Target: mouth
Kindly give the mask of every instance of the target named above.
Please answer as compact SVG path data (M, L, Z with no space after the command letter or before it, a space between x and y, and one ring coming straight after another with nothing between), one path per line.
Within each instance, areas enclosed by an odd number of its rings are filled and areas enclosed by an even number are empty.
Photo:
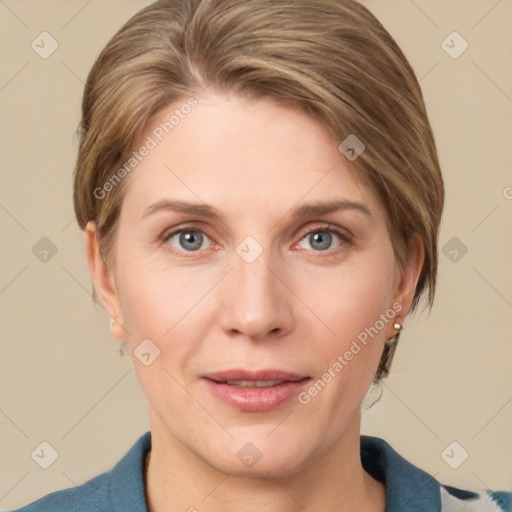
M262 381L264 380L259 381L239 380L227 380L225 381L214 381L221 384L229 384L227 385L243 388L261 388L272 387L282 384L289 381L274 380Z
M240 410L247 412L263 412L275 409L296 396L311 378L306 376L278 370L263 370L257 371L231 370L224 372L210 373L202 377L213 395L225 403Z

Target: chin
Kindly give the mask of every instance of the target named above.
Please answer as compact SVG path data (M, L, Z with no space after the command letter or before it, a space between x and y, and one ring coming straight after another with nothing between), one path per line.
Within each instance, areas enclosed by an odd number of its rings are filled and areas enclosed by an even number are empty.
M277 457L273 456L269 459L268 457L263 457L259 460L251 467L245 467L238 459L235 454L235 462L232 457L221 461L213 461L209 462L210 466L223 473L228 474L233 477L259 479L282 478L290 477L299 471L305 462L289 455L282 457Z
M243 478L281 478L290 476L296 473L306 466L314 450L314 446L307 447L312 439L294 440L292 435L278 436L272 439L274 434L268 435L269 430L265 429L265 434L248 431L245 435L236 436L227 443L218 442L213 446L206 447L197 454L213 468L224 473ZM282 438L286 437L286 443Z

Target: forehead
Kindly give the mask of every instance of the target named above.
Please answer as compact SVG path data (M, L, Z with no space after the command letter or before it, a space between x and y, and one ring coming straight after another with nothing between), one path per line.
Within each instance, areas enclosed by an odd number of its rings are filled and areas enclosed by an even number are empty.
M193 108L181 108L187 100L175 103L159 113L141 140L152 148L130 173L128 189L124 201L129 202L131 211L141 213L150 204L162 199L171 198L197 203L204 202L223 210L232 207L234 213L242 208L262 216L272 206L283 212L302 202L332 201L341 199L366 203L371 210L380 209L379 202L372 189L357 176L338 149L338 145L326 127L317 119L301 111L266 100L249 100L234 95L210 94L195 97L196 103Z

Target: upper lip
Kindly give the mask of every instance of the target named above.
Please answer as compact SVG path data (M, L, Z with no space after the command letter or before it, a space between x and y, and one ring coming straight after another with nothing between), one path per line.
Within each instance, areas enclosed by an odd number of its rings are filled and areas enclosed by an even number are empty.
M230 381L269 381L273 380L280 381L298 381L308 377L307 376L274 369L266 369L254 371L250 371L241 369L234 369L220 372L214 372L203 375L203 377L217 382Z

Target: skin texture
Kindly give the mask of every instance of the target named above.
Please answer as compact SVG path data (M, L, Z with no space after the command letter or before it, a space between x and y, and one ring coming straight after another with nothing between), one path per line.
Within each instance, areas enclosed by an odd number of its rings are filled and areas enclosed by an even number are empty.
M381 203L371 187L356 178L326 128L314 117L274 102L249 100L233 95L210 92L197 97L198 105L131 171L115 245L115 266L109 269L100 256L94 221L86 227L87 255L98 297L114 319L111 332L120 340L127 339L132 351L148 337L160 349L160 356L147 367L134 356L133 365L148 402L153 444L146 489L150 512L196 510L295 511L384 511L386 489L363 470L360 459L360 405L377 369L385 339L395 336L394 321L402 322L409 309L423 261L423 248L417 237L412 238L408 267L400 269L395 259ZM281 369L318 379L348 349L357 335L372 325L398 301L402 310L305 406L295 398L269 412L242 412L213 396L201 376L208 372L232 369ZM371 217L355 209L293 219L291 212L302 204L343 198L367 206ZM141 218L147 207L165 198L213 205L221 215L213 218L162 210ZM256 260L248 264L235 250L250 235L264 250ZM205 230L199 251L169 232L187 226L189 230ZM236 453L249 441L263 454L251 469L242 464ZM349 241L332 234L331 242L315 242L314 235L328 224L342 234L351 233ZM169 117L177 105L172 105L154 120L154 127ZM319 226L307 235L304 229Z

